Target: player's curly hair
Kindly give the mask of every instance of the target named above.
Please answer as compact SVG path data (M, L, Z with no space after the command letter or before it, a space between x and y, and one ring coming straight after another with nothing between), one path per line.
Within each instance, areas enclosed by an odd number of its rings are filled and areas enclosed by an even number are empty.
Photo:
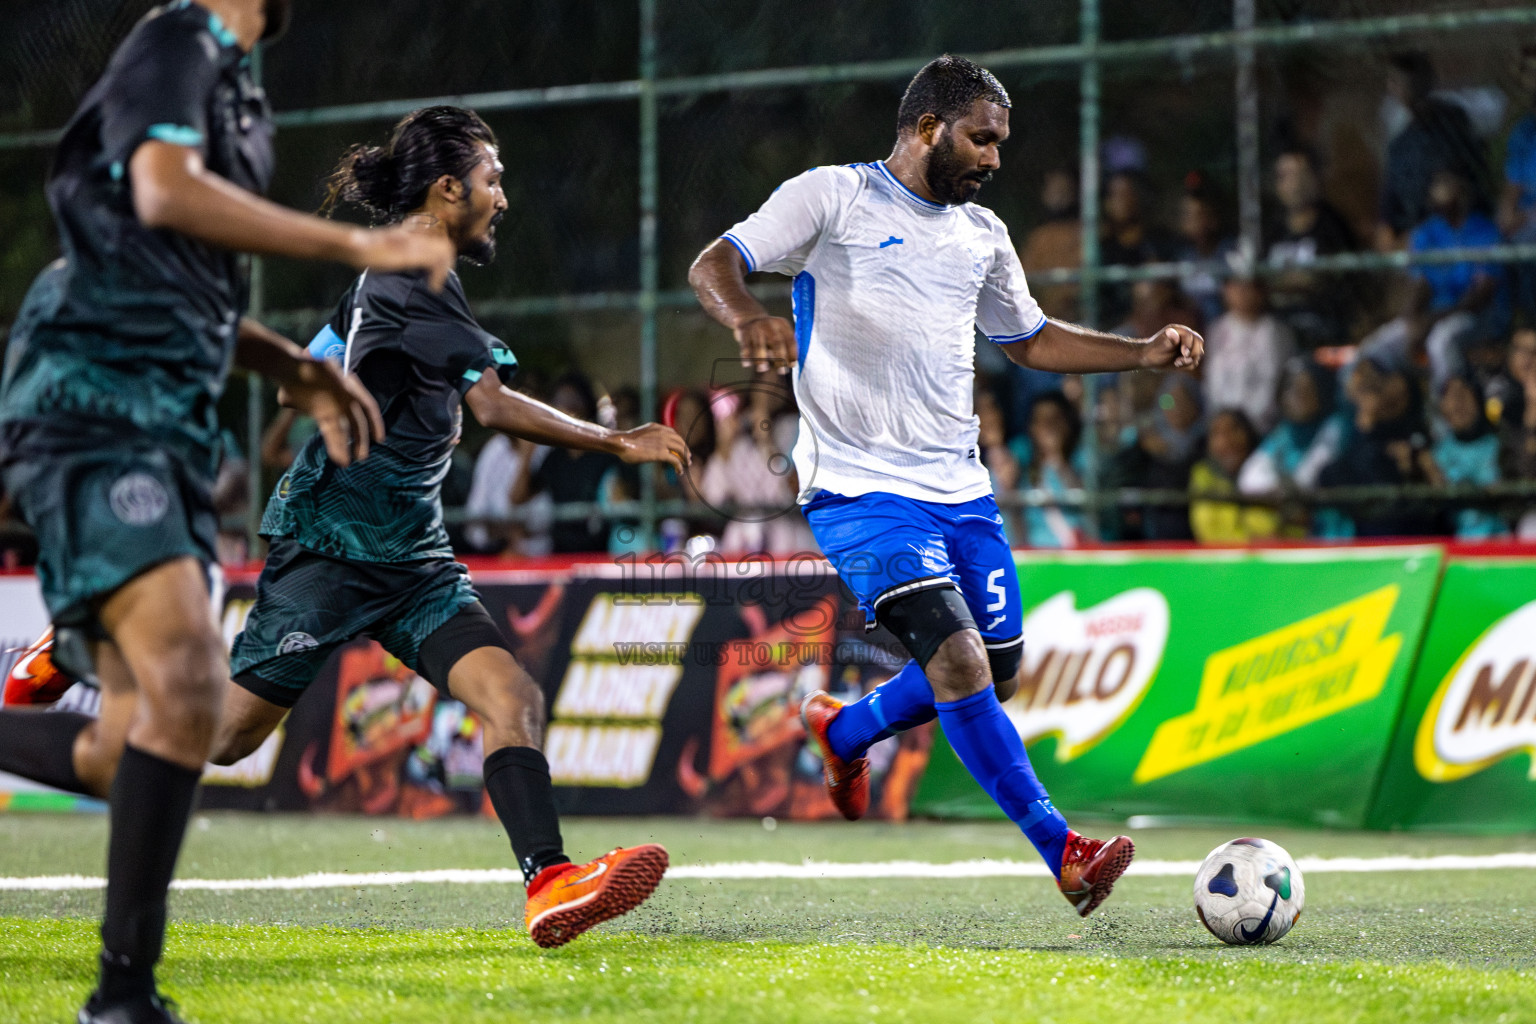
M464 181L483 156L482 145L498 146L495 134L473 110L445 105L421 108L405 116L396 125L384 146L356 145L346 152L328 180L328 193L320 211L328 215L339 203L352 203L367 209L379 223L396 223L423 204L432 185L445 174Z
M1011 109L1011 102L1005 89L990 71L963 57L946 54L931 61L916 74L908 85L898 109L897 122L898 134L915 130L923 114L930 113L946 124L950 124L967 113L979 98Z

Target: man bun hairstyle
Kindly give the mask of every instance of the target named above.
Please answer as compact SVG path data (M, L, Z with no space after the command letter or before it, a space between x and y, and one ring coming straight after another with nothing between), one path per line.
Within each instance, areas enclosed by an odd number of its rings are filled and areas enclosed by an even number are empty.
M990 71L963 57L946 54L929 62L911 80L900 103L897 120L898 133L907 133L915 130L922 116L930 113L946 124L951 124L967 113L978 99L989 101L1005 108L1011 108L1011 102L1005 89Z
M422 108L405 116L396 125L384 146L357 145L346 152L328 179L328 193L321 212L328 214L340 203L357 204L370 212L376 223L396 223L425 202L431 186L445 174L466 182L469 174L483 158L483 145L497 146L496 136L487 124L472 110L447 105Z

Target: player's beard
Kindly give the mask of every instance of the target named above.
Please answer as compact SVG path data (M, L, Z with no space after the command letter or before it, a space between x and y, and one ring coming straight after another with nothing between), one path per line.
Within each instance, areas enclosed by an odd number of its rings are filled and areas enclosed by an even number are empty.
M265 26L261 37L263 42L271 42L282 36L287 30L291 18L292 0L267 0L264 7L265 19Z
M945 205L954 205L972 201L978 193L982 184L992 178L991 172L978 171L964 162L956 153L952 139L947 128L930 149L925 174L925 180L931 192Z
M501 211L492 216L487 226L485 233L460 250L459 257L474 265L483 266L493 263L496 253L495 229L504 215Z

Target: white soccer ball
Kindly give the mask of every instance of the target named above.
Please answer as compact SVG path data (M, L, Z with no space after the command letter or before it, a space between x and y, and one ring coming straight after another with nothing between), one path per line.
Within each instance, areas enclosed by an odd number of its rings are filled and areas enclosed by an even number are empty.
M1238 838L1215 848L1205 859L1197 873L1194 885L1194 901L1197 914L1207 930L1227 944L1241 945L1274 943L1290 931L1304 907L1304 885L1301 873L1290 855L1278 844L1259 838Z

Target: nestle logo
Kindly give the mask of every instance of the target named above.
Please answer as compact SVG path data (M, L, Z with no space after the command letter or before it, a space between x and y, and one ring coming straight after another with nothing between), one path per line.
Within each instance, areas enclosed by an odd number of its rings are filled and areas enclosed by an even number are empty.
M1093 638L1139 632L1143 625L1143 616L1139 614L1121 614L1091 620L1084 626L1087 638Z

